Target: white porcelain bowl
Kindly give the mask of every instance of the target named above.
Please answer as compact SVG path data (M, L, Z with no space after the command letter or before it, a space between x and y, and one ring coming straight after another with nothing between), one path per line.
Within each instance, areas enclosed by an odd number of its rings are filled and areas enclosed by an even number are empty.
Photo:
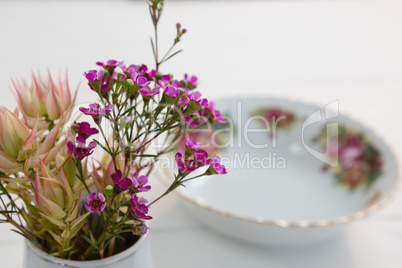
M329 104L326 108L295 101L262 97L234 98L218 100L216 104L223 114L228 114L235 126L235 133L232 146L223 150L220 154L226 160L231 160L227 167L227 175L215 175L188 182L185 187L178 187L178 193L186 200L185 204L189 212L218 233L248 242L266 245L290 245L305 244L324 240L338 233L339 227L378 211L391 201L396 194L400 177L396 157L382 139L358 122L342 115L338 115L336 103ZM352 190L336 182L332 168L324 172L323 167L327 158L319 152L322 148L311 141L328 124L344 126L365 135L367 141L373 144L378 150L382 159L382 174L368 187L358 187ZM277 107L293 112L298 118L289 130L278 130L273 139L267 132L258 132L251 129L263 129L259 118L249 121L250 116L258 108ZM264 148L255 148L255 145L268 145ZM246 136L244 129L249 129Z

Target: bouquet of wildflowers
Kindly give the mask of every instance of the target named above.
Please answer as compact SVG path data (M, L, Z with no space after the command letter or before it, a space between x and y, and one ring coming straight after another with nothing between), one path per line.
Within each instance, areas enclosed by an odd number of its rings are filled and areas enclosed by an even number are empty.
M217 155L209 155L200 142L188 137L189 129L200 128L207 124L224 123L224 119L211 101L201 97L201 92L195 91L198 83L196 76L186 76L181 80L159 71L160 65L177 53L170 53L186 31L176 24L177 34L170 50L162 58L158 56L157 28L164 1L155 0L148 3L155 30L155 37L152 43L155 60L155 70L143 65L127 64L114 60L97 63L98 68L84 73L89 88L99 101L79 108L81 115L80 119L72 119L72 110L75 106L76 94L70 92L67 78L56 81L50 76L33 75L30 84L24 80L13 82L18 106L14 112L0 106L0 223L10 223L15 227L15 231L49 254L66 259L87 260L102 258L118 253L135 242L135 237L147 232L146 221L153 218L148 214L149 206L187 181L203 175L225 174L226 170ZM152 190L147 180L161 155L177 151L176 142L185 139L185 148L175 154L177 169L172 183L161 196L150 203L140 193ZM193 177L190 173L201 167L205 167L202 175Z

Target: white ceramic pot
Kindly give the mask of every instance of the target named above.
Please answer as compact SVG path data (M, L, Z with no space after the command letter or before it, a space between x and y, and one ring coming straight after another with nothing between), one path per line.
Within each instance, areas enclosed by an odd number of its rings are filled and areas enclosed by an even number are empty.
M140 238L134 245L122 252L113 256L101 260L85 261L72 261L54 257L49 255L35 246L30 242L26 240L25 249L24 268L57 268L61 267L82 268L151 268L152 266L151 252L149 235L147 233Z

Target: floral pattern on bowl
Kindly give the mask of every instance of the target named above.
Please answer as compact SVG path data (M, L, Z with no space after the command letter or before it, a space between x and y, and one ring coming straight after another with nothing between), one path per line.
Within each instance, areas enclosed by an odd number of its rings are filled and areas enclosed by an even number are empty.
M327 138L329 142L327 149L327 156L332 159L337 160L338 164L334 167L330 166L324 166L323 170L326 171L330 170L332 172L337 183L351 190L354 190L358 188L369 188L382 174L383 161L380 152L364 134L356 132L340 124L338 127L338 135L337 135L326 127L314 138L314 142L319 143L321 147L325 148Z
M277 107L263 107L265 108L260 108L256 110L251 113L252 116L259 116L267 120L266 121L260 120L260 122L263 127L267 127L268 122L270 133L270 137L273 138L276 134L276 130L285 130L289 131L294 125L297 120L297 116L292 111L285 109Z

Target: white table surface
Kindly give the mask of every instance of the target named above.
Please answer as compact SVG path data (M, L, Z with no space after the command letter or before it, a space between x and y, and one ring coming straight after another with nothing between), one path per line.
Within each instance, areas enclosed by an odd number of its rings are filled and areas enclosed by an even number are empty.
M162 70L180 75L186 72L199 75L204 95L212 98L228 95L247 95L254 93L307 99L324 105L338 99L341 111L351 114L386 138L398 154L402 154L402 104L402 2L385 0L371 1L279 1L205 1L167 1L161 31L162 48L170 44L175 31L174 24L179 21L189 30L182 43L184 53L163 66ZM10 90L10 77L28 77L31 70L50 68L54 73L68 68L71 87L81 81L78 103L89 101L95 96L86 88L82 73L94 66L94 62L111 58L131 63L146 63L152 67L152 55L148 40L153 31L144 1L0 1L0 104L12 109L16 104ZM210 231L183 211L178 196L172 194L152 208L152 250L154 267L248 267L303 268L398 268L402 267L402 196L376 216L348 225L341 236L327 243L295 249L262 248L233 241ZM23 238L9 231L10 226L2 224L0 228L0 268L22 267ZM154 180L153 185L159 191L163 187Z

